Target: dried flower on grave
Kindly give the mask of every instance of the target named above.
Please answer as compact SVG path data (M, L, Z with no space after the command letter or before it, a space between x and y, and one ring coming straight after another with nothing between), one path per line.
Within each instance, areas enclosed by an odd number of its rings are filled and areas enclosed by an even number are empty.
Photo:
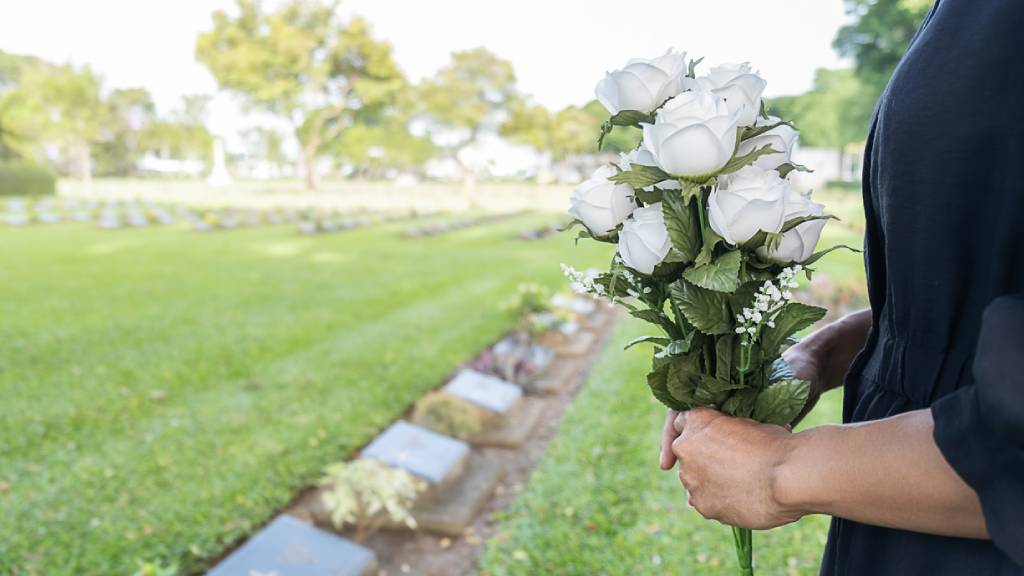
M417 497L426 487L425 483L404 470L391 467L372 459L359 459L354 461L335 464L327 468L326 475L319 483L326 488L321 498L329 513L333 525L339 530L348 525L355 526L355 540L361 542L378 529L389 519L412 528L417 527L411 511Z
M428 394L416 403L412 418L413 422L442 434L461 439L468 439L476 435L482 428L481 416L479 410L465 400L444 392L436 391Z

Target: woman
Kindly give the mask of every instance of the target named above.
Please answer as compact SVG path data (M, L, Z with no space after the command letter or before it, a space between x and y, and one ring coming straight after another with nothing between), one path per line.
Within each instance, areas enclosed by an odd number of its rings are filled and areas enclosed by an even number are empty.
M667 417L660 464L665 470L680 462L679 475L695 508L705 516L729 524L760 529L783 525L810 513L834 516L821 573L831 575L1024 574L1024 113L1024 66L1018 52L1024 44L1024 3L1019 0L937 0L877 105L865 154L864 199L867 222L865 247L871 309L850 315L812 334L785 354L799 377L812 381L817 393L845 383L844 425L813 428L793 435L785 428L728 417L707 408Z

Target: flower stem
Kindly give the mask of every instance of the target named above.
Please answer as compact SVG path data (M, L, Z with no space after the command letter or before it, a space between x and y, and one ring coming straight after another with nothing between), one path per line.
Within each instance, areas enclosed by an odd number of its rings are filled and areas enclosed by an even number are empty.
M740 576L753 576L752 555L752 533L751 529L732 527L739 566L739 572Z

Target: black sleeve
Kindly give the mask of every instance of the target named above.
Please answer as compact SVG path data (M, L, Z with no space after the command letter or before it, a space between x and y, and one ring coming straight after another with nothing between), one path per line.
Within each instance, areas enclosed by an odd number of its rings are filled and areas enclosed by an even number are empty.
M974 385L967 386L937 401L932 408L935 441L946 459L964 481L976 491L980 499L988 530L996 546L1017 563L1024 566L1024 294L997 298L985 310L973 365Z

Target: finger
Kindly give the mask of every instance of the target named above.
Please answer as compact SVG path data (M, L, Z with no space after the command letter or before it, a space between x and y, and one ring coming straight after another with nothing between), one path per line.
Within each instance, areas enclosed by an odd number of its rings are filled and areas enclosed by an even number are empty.
M687 412L684 411L677 414L677 415L673 422L674 431L676 435L681 434L685 428L686 418Z
M684 433L688 434L696 432L704 428L712 421L724 415L722 413L710 408L694 408L684 413L686 417L677 417L674 424L676 430L680 435Z
M671 449L671 445L677 435L673 427L673 423L678 412L671 409L667 412L663 431L660 454L660 468L664 470L669 470L674 466L676 459L674 454Z

